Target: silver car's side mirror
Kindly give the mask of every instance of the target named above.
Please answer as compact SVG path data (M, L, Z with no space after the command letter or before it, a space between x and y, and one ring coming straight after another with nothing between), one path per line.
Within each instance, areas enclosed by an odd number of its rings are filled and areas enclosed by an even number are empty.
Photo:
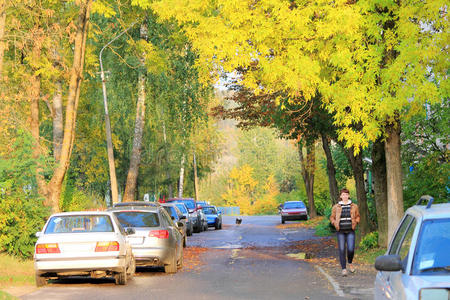
M383 255L385 256L380 256L376 258L375 264L375 268L379 271L398 271L402 270L402 266L401 257L398 255Z
M184 227L184 224L181 222L177 222L177 226L180 228Z
M35 236L39 238L42 234L42 232L37 232L36 231Z
M136 234L135 233L135 229L130 227L126 229L127 236L128 235Z

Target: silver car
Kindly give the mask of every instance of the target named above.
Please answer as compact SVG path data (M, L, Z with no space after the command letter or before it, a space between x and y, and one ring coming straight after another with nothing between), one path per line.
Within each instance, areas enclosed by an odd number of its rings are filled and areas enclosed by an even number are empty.
M378 271L375 282L375 299L393 299L397 300L408 299L422 300L433 299L441 299L446 300L450 299L450 203L444 204L433 204L433 198L429 196L423 196L416 205L407 210L390 243L386 255L378 257L375 263L375 267ZM421 205L423 200L428 201L426 206Z
M178 208L175 203L162 203L161 205L171 217L175 224L179 229L183 236L183 247L187 247L187 225L186 218L183 214Z
M155 207L136 207L134 206L115 208L110 209L114 214L124 228L133 228L136 232L128 236L136 261L137 266L163 266L166 273L176 273L178 268L181 268L183 264L183 236L179 229L180 224L176 225L164 209L159 205Z
M307 209L303 201L288 201L283 204L280 207L281 223L283 224L288 220L307 220L308 216Z
M80 275L86 275L94 278L109 277L114 277L116 284L124 285L135 273L135 262L130 245L126 239L127 232L122 228L114 215L108 212L71 212L67 213L60 213L51 215L41 232L35 233L38 238L35 248L34 261L37 287L47 284L47 279L55 279L67 276ZM130 229L127 234L132 234L134 230Z

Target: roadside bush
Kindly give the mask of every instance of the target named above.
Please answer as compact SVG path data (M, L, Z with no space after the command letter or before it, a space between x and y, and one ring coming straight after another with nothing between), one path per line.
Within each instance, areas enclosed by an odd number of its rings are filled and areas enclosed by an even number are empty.
M378 247L378 231L374 231L364 236L359 244L359 246L362 251L366 251L370 249L373 249Z
M34 251L34 245L37 239L35 233L41 230L44 224L45 220L49 215L49 210L43 206L42 201L37 192L37 188L35 176L36 164L31 154L31 148L32 142L31 137L27 134L22 132L18 135L18 139L11 149L9 157L4 157L0 158L0 252L5 252L11 255L22 258L27 258L31 257Z
M315 228L316 232L314 233L318 236L328 236L335 232L334 226L330 223L329 219L331 215L332 208L331 207L327 207L324 211L324 218Z

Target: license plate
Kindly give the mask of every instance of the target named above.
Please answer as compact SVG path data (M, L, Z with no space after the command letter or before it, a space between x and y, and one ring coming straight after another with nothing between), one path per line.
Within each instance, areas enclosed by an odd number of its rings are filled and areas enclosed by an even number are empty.
M141 244L143 243L143 239L145 238L142 237L129 237L129 243L132 245L136 245Z

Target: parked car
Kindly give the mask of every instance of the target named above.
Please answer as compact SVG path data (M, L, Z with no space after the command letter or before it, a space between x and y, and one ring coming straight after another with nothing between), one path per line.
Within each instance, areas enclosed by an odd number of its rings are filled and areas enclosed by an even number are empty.
M56 279L68 276L78 275L89 276L95 278L114 277L116 284L125 285L135 272L135 259L130 245L125 237L134 233L133 229L124 230L111 212L70 212L51 215L44 226L42 231L35 234L38 238L35 247L34 262L36 281L38 287L45 285L48 279Z
M286 220L307 220L308 216L307 209L303 201L287 201L280 207L281 223L284 224Z
M215 206L203 206L202 209L207 218L208 227L213 227L217 230L222 228L222 216Z
M189 211L185 204L183 203L174 203L186 218L186 232L187 236L191 236L193 233L193 223L190 216Z
M131 206L135 206L142 207L140 206L147 207L155 207L159 205L159 203L158 202L140 201L133 201L131 202L119 202L114 204L113 207L120 207Z
M186 222L186 218L178 208L175 203L163 203L162 206L171 217L175 224L176 225L180 223L181 221L182 225L179 228L182 233L183 237L183 247L186 247L187 243L187 238L186 227L187 229Z
M176 273L178 268L181 268L183 264L183 236L180 231L179 227L183 226L183 223L175 224L164 208L159 205L155 207L138 207L132 206L109 209L117 218L122 226L127 229L133 228L135 233L128 236L136 262L137 266L163 266L166 273Z
M378 257L375 263L375 267L378 271L375 282L375 299L394 299L398 300L407 299L419 299L423 300L432 299L450 299L450 203L442 204L433 204L432 196L422 196L416 205L406 211L390 242L386 255ZM428 201L426 206L421 204Z
M197 210L200 220L201 227L201 231L207 231L208 229L208 222L206 214L205 214L201 208L197 208L199 209Z
M200 208L201 208L205 206L210 206L210 204L205 201L196 201L197 207Z
M203 218L200 212L201 210L198 209L195 199L191 198L170 198L165 201L168 203L184 203L187 207L189 211L190 217L193 222L193 230L196 234L204 230L203 219Z

